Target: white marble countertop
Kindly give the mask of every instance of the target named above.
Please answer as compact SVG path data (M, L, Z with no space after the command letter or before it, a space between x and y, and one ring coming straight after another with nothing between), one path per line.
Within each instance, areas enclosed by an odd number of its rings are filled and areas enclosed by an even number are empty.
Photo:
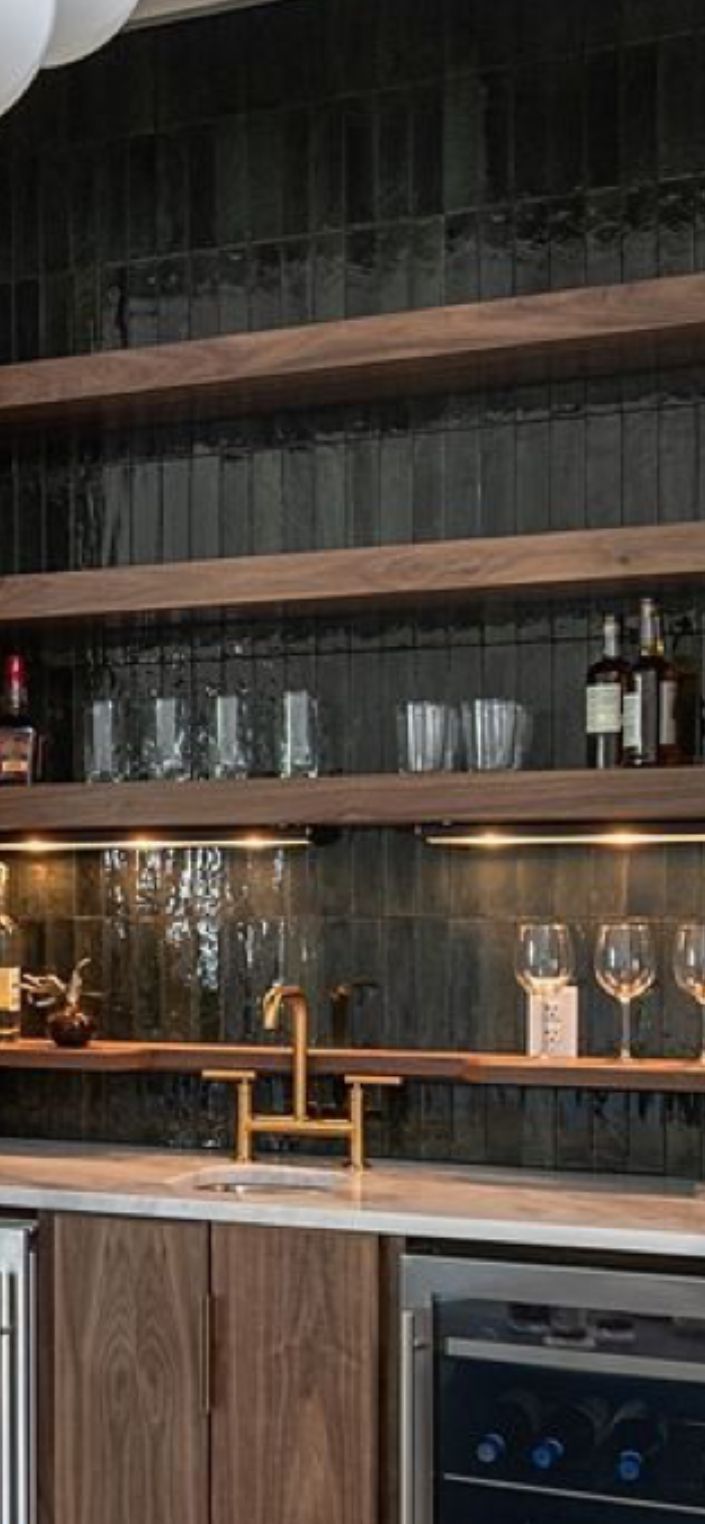
M239 1222L359 1231L413 1237L670 1255L705 1258L705 1192L688 1182L569 1174L555 1175L415 1164L378 1164L361 1178L346 1176L334 1191L250 1191L236 1198L195 1190L189 1178L205 1168L228 1162L223 1156L99 1146L54 1145L8 1141L0 1146L0 1208L6 1211L71 1211L221 1222Z

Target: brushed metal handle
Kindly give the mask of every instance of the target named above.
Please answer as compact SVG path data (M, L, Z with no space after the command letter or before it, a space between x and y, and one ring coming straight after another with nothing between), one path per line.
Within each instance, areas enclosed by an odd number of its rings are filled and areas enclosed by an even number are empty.
M213 1335L213 1297L206 1294L201 1300L199 1338L199 1369L200 1409L203 1416L209 1416L212 1410L212 1357Z
M16 1435L15 1420L15 1398L13 1376L13 1348L14 1336L12 1298L12 1274L4 1269L0 1275L0 1524L14 1524L14 1480L15 1460L14 1451Z
M400 1360L400 1524L415 1524L415 1364L416 1316L413 1310L403 1310L401 1318Z

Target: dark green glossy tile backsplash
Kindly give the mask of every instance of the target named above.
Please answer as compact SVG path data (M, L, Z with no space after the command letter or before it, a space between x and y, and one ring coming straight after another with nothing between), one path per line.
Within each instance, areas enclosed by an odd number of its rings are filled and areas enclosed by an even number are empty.
M0 362L694 270L705 267L705 14L699 0L286 0L279 5L126 36L88 64L44 77L0 128ZM674 989L667 969L668 930L676 916L705 910L703 860L697 847L630 857L569 850L483 858L434 852L408 834L354 833L300 855L249 858L210 851L14 863L12 892L30 966L67 968L73 956L91 954L105 1033L182 1039L259 1037L258 999L272 977L302 978L312 992L318 1040L332 1039L329 986L352 976L373 983L350 1014L350 1042L511 1049L522 1043L521 1002L510 972L514 917L524 914L568 914L581 934L584 1051L615 1051L617 1017L588 976L594 922L608 911L651 914L660 925L662 981L638 1012L637 1047L645 1054L696 1052L697 1013ZM705 370L688 370L142 430L28 436L0 444L0 573L703 517ZM271 718L283 687L306 683L322 698L324 771L394 768L393 703L417 695L519 694L537 713L534 766L581 764L582 681L600 611L578 604L359 621L245 625L231 619L141 626L33 641L37 691L53 740L52 773L69 777L77 765L80 705L106 667L132 700L163 671L190 693L196 724L209 686L224 678L257 697L260 771L271 770ZM705 1119L702 1099L410 1085L372 1119L374 1151L439 1159L701 1175ZM0 1123L4 1134L216 1145L228 1139L229 1100L188 1080L1 1076ZM702 658L703 607L686 589L670 612Z

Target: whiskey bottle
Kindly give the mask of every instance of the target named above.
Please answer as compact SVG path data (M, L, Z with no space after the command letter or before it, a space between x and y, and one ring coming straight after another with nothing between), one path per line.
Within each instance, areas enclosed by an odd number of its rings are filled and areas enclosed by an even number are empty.
M21 963L19 951L19 930L8 909L9 871L6 863L0 863L0 1043L16 1040L20 1034L21 1004Z
M603 654L588 670L586 681L586 715L587 761L589 767L600 769L618 766L622 763L622 717L624 696L629 676L629 666L620 656L620 629L618 619L608 614L603 621Z
M640 607L639 655L631 670L623 705L623 762L628 766L647 767L667 764L677 757L676 713L677 709L677 673L664 656L659 613L653 599L643 598Z
M26 661L21 655L11 654L5 658L3 666L2 694L0 700L0 786L27 785L37 781L41 775L43 750L42 740L29 710Z

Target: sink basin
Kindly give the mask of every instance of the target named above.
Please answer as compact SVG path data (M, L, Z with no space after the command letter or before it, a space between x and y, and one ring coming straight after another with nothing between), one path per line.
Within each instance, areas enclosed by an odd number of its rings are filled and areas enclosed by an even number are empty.
M277 1192L329 1192L346 1188L350 1178L341 1172L296 1166L227 1164L216 1165L176 1177L170 1183L175 1189L201 1191L240 1196L248 1193Z

